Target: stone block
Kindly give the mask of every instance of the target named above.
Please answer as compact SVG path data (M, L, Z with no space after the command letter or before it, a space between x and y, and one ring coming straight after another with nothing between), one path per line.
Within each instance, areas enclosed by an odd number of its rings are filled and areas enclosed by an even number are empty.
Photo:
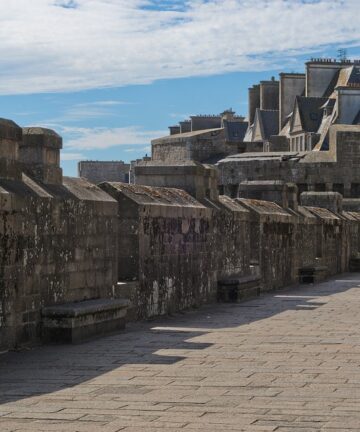
M337 192L304 192L300 194L301 206L316 207L325 208L335 213L342 213L343 209L343 198L341 194Z
M328 274L328 268L325 266L310 266L306 267L303 267L299 269L299 282L302 283L316 283L326 278Z
M257 275L249 275L244 277L236 278L229 278L223 279L218 281L218 290L217 297L219 302L240 302L246 299L255 297L260 295L261 283L261 278Z
M42 338L44 342L61 343L78 343L93 337L110 333L124 328L125 324L127 309L129 306L129 301L124 299L118 299L114 300L108 299L99 299L97 300L89 300L46 307L42 309Z
M29 127L31 128L23 128L23 140L19 148L19 159L22 163L24 168L24 172L38 180L50 184L62 184L62 170L60 167L60 150L62 147L62 138L54 131L49 129Z
M20 142L22 139L22 130L16 123L11 120L4 119L0 119L0 140L7 140L16 142Z
M62 147L62 138L54 131L50 129L43 128L37 127L29 127L27 128L23 128L23 142L21 147L35 147L54 149L60 150Z

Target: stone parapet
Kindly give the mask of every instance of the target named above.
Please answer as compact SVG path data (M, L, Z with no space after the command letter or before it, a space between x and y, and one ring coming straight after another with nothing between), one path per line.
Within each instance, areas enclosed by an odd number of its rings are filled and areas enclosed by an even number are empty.
M60 150L62 147L62 138L54 131L50 129L33 127L23 129L23 139L19 149L19 158L23 166L24 172L32 176L39 181L50 184L62 184L62 170L60 167Z
M343 209L343 198L341 194L337 192L303 192L300 196L301 204L302 206L326 208L334 213L342 213Z
M22 140L22 129L13 121L5 119L0 119L0 178L17 179L21 179L21 170L18 162L19 152L19 146Z

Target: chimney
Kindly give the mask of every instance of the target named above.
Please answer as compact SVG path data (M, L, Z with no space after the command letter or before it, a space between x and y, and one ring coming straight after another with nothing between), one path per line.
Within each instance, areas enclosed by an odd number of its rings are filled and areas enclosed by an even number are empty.
M254 85L254 86L248 89L248 106L249 110L248 115L249 125L253 124L255 116L256 109L261 107L260 106L260 85Z
M20 162L22 162L24 172L36 180L46 184L62 184L62 170L60 167L60 150L62 147L62 139L55 131L48 129L36 127L23 128L23 141L19 149Z

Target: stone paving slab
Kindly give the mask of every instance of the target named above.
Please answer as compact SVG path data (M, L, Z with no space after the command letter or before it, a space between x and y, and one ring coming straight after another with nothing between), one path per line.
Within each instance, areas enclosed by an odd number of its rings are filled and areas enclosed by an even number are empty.
M168 431L199 432L203 431L290 432L325 432L360 431L360 274L342 275L321 284L305 285L274 293L240 304L214 305L183 314L146 323L130 325L125 332L77 346L50 346L0 355L0 432L99 432L161 432Z

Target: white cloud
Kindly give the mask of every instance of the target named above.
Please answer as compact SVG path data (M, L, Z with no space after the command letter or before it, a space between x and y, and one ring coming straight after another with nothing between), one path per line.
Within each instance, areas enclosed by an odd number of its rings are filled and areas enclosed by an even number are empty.
M129 105L134 103L116 100L102 100L100 101L96 101L78 104L75 106L82 107L92 107L94 106L109 107L121 105Z
M166 131L145 131L138 127L108 128L83 128L61 127L60 126L59 131L64 137L64 148L67 150L73 150L82 151L100 149L105 149L120 146L127 146L140 145L144 146L150 144L151 140L157 138L166 134Z
M124 150L124 152L129 153L143 151L141 152L146 152L146 154L150 154L151 152L151 146L141 147L138 146L136 147L129 148Z
M0 94L31 93L50 91L67 91L101 87L107 87L150 82L156 79L203 75L234 71L264 69L286 64L294 64L294 54L308 53L332 44L360 46L360 27L357 19L359 4L358 0L322 0L307 2L299 0L188 0L185 7L179 0L174 2L154 0L96 0L0 0ZM150 6L164 6L161 11Z
M75 161L85 159L87 158L82 154L80 153L73 153L61 152L61 160L64 161Z
M101 117L109 117L114 116L119 114L112 110L115 106L124 105L128 105L133 104L124 101L106 100L101 101L97 101L82 103L75 104L65 109L63 113L59 116L54 119L47 120L46 123L61 122L77 122L81 120L91 119L95 119Z

